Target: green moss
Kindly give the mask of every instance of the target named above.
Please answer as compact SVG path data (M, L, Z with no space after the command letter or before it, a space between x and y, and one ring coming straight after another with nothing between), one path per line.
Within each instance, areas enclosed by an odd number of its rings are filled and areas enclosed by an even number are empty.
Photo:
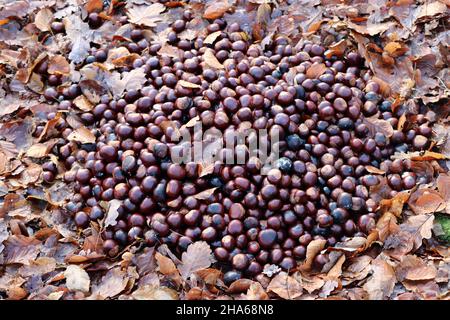
M434 219L435 224L433 229L437 239L448 244L450 244L450 216L448 215L436 214L435 217L435 221Z

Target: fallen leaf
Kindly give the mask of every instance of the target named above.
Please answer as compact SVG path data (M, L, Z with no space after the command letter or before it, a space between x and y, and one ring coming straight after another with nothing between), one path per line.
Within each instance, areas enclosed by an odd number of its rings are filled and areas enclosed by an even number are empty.
M95 135L90 130L83 126L73 131L67 138L70 141L74 141L79 142L83 144L88 143L95 143L96 139Z
M40 251L41 241L31 237L27 237L22 235L11 235L4 243L4 256L5 254L4 261L5 264L20 264L29 265L33 259L35 260Z
M325 64L321 63L315 63L312 65L306 71L306 76L311 79L315 79L317 78L325 72L327 68Z
M158 21L159 23L162 19L161 13L167 8L163 4L159 3L154 3L148 6L142 7L129 8L127 13L129 20L129 22L134 24L141 25L149 27L156 27Z
M345 39L340 40L340 41L329 46L327 52L326 50L324 54L328 59L331 58L333 56L342 57L348 47L347 40Z
M53 19L53 15L51 10L48 8L42 8L36 15L34 23L38 29L44 32L49 31L50 31L50 25Z
M180 274L185 280L189 278L193 273L198 271L209 267L215 260L214 260L210 246L206 242L202 241L198 241L193 243L188 246L187 251L182 254L182 263L179 267Z
M90 44L90 40L92 36L93 32L89 27L88 23L83 22L79 16L75 15L70 15L63 20L65 26L65 30L68 37L71 40L72 44L71 50L68 56L69 60L75 63L79 63L83 61L88 55L91 48Z
M364 25L359 25L349 21L348 20L347 24L349 28L354 30L359 33L363 34L367 34L371 36L373 36L382 33L386 31L391 27L395 25L395 22L389 22L372 24Z
M224 69L224 65L219 62L215 56L214 52L210 49L208 48L205 52L203 56L204 61L206 65L212 68L217 69Z
M63 55L55 55L49 58L47 73L51 74L58 75L69 75L70 73L70 66L68 62Z
M169 275L178 274L178 271L173 261L169 258L164 256L158 252L155 255L159 269L159 272L165 275Z
M146 285L134 291L131 295L135 300L178 300L178 294L175 290L165 287L159 287L150 285Z
M424 214L437 212L443 210L446 206L444 200L439 192L435 190L426 188L421 188L412 193L409 199L408 203L411 208L415 214Z
M196 273L206 284L215 285L216 285L217 282L223 275L221 271L217 269L213 268L208 268L197 271Z
M222 17L232 6L228 1L229 0L220 0L218 1L213 1L208 4L203 15L203 18L211 20L217 19Z
M271 281L266 290L273 292L282 298L288 300L295 299L301 296L303 292L303 288L299 282L285 272L281 272L274 277Z
M34 158L41 158L47 156L51 148L45 144L41 143L39 143L32 145L26 152L26 156Z
M395 271L398 281L402 281L407 280L415 281L430 280L435 278L437 274L437 270L433 265L429 264L427 265L424 260L421 259L414 255L408 255L403 257L400 263L396 266Z
M200 192L194 195L194 199L195 198L198 200L205 200L211 197L212 193L213 195L214 193L217 188L218 187L214 187Z
M92 293L91 297L97 299L104 299L116 296L125 290L129 280L129 278L126 271L121 270L121 269L116 267L116 268L111 269L107 272L105 276L102 277L98 285L93 286Z
M85 8L88 13L97 12L99 12L103 10L103 0L90 0L85 4Z
M29 265L25 265L21 267L20 268L18 272L22 277L28 277L36 275L43 275L51 272L55 270L57 265L55 259L50 257L40 257L35 260L32 260Z
M388 121L376 118L364 118L363 121L369 128L369 129L373 135L378 132L383 134L387 137L391 137L394 133L394 129L393 129L391 124Z
M85 112L88 112L92 110L94 106L84 95L81 95L79 96L73 100L73 103L76 107Z
M201 88L201 86L197 84L193 83L183 80L179 80L178 83L180 85L186 88L192 88L194 89Z
M363 289L367 292L371 300L381 300L385 299L391 295L393 291L396 281L395 273L393 268L385 261L379 258L377 258L371 262L372 275L368 281L363 285Z
M205 44L213 44L216 40L222 33L222 31L217 31L212 33L211 33L207 36L203 42Z
M366 169L369 173L378 174L382 175L386 173L385 171L380 169L373 166L368 165L365 167Z
M314 259L325 246L326 242L326 240L321 239L317 239L310 242L307 247L306 257L304 262L303 263L300 267L300 269L304 271L308 271L311 270L313 263Z
M64 273L66 280L66 284L67 288L71 291L80 291L85 293L89 292L90 284L90 279L88 273L82 268L76 265L69 265L66 269Z
M241 297L245 299L246 300L269 300L269 298L267 294L262 286L259 282L253 282L248 289L246 294Z
M422 244L423 239L430 239L432 236L432 229L433 225L434 217L433 215L429 215L423 214L425 215L418 215L409 217L405 223L401 225L401 229L410 232L413 238L414 242L414 247L415 249L419 248Z
M117 223L117 219L119 215L118 209L119 209L122 203L119 200L115 199L110 201L109 200L108 208L106 216L104 223L105 228L109 226L115 226Z

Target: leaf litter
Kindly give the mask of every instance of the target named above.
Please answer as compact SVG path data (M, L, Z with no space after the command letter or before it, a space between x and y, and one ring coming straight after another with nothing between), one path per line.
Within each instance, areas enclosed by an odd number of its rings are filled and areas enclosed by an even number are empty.
M314 40L329 41L327 55L342 55L352 45L365 57L385 96L406 105L427 105L436 119L433 141L440 152L400 153L393 157L412 160L415 173L433 178L430 184L418 187L409 194L401 193L389 200L384 196L389 193L388 184L380 184L370 192L380 205L380 216L373 234L366 239L352 239L327 250L334 257L324 270L315 270L312 261L324 248L323 241L315 240L307 246L307 258L298 270L282 271L275 265L267 266L258 281L241 279L226 287L222 281L223 273L216 268L211 249L205 242L193 242L179 260L169 249L140 248L138 243L110 260L97 252L103 244L95 239L99 229L117 224L119 201L102 204L108 213L100 225L91 225L87 234L76 233L71 220L61 208L71 196L71 189L64 186L61 173L52 187L42 184L40 163L50 158L55 139L61 136L58 124L68 116L59 112L51 121L43 122L48 113L55 112L51 104L41 104L34 92L42 92L42 80L33 70L43 60L49 63L48 72L84 84L83 94L73 102L80 112L90 111L105 92L119 98L125 90L140 88L146 82L141 69L119 74L115 69L131 65L136 57L130 52L111 52L104 64L91 64L77 72L74 66L87 58L92 43L100 45L127 35L130 25L119 27L113 19L94 32L82 19L82 10L75 0L50 7L42 7L29 0L7 3L0 11L0 69L2 88L0 92L0 167L2 196L0 214L0 262L5 271L0 277L0 294L12 299L40 298L53 299L175 299L192 298L211 299L217 297L238 299L425 299L449 296L448 288L436 285L448 281L450 249L436 240L433 231L435 214L450 214L450 205L448 168L450 155L448 109L448 63L444 48L448 43L445 22L449 15L448 4L443 1L377 1L361 7L357 1L338 2L302 1L290 6L285 2L256 1L245 8L233 1L207 1L196 8L198 26L204 26L204 20L222 17L230 22L237 22L262 45L270 43L276 34L283 34L300 44L303 37ZM181 51L167 43L167 27L173 7L145 0L132 0L125 5L131 24L139 25L162 43L159 55L179 56ZM371 131L391 136L395 129L386 121L368 118L364 120ZM95 142L95 136L86 127L76 127L70 138L74 143L87 144ZM84 10L114 16L100 1L89 1ZM62 19L67 34L63 37L49 32L52 19ZM225 68L208 49L202 58L209 67L220 70ZM27 23L33 23L36 33L47 38L43 43L29 37L24 30ZM307 77L316 77L324 71L324 65L317 63L307 70ZM219 36L220 32L207 35L204 44L214 44ZM45 275L49 279L36 288L28 284ZM384 171L368 166L366 170L383 178ZM37 124L45 128L37 138L31 134ZM210 197L215 188L194 196L200 199ZM186 39L203 30L194 29L183 34ZM204 164L201 175L211 174L211 166ZM199 86L187 81L180 84L194 90ZM405 119L398 126L406 126L415 119Z

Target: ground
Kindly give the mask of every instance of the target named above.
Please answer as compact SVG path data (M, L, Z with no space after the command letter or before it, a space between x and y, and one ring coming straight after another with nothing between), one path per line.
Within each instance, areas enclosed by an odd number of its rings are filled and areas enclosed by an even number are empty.
M111 1L85 0L0 0L0 298L11 299L310 299L449 299L450 251L445 240L449 238L450 177L448 173L450 152L449 125L449 33L447 29L450 3L446 0L415 1L409 0L343 1L331 0L295 1L271 0L167 1L163 7L150 0ZM386 182L371 192L378 201L380 216L375 229L368 238L356 237L325 250L323 240L312 241L307 248L307 258L299 269L288 274L275 267L257 281L245 279L237 281L228 287L223 284L221 271L214 268L209 246L203 242L194 243L183 256L177 257L165 246L144 248L142 244L130 245L112 259L104 255L99 233L109 221L103 221L84 230L77 230L64 208L73 191L63 180L63 168L52 184L43 182L42 163L49 160L59 163L52 150L61 135L54 120L46 121L48 114L56 111L56 106L43 98L44 83L33 68L43 59L49 58L49 69L77 83L81 75L74 66L85 59L90 43L103 44L122 37L123 27L119 29L115 17L118 12L127 12L130 22L144 27L152 39L164 45L164 54L173 54L167 42L167 27L187 8L193 8L197 21L183 35L187 39L203 32L206 19L223 17L229 23L238 22L249 36L263 44L279 33L286 35L296 44L307 39L324 44L336 54L350 47L357 49L381 86L386 99L393 101L394 106L405 105L413 109L420 105L427 108L426 118L434 122L432 146L428 152L397 154L397 157L414 160L416 171L432 177L431 182L384 200ZM71 139L78 142L94 142L95 137L78 125L75 113L57 114L79 130ZM100 12L106 23L91 33L82 20L89 12ZM311 269L312 260L322 249L330 253L330 262L320 271ZM115 94L120 95L138 76L115 82ZM52 33L50 23L55 20L64 21L66 31L65 35ZM76 105L82 111L90 108L90 101L80 99ZM33 134L38 125L43 130L39 135Z

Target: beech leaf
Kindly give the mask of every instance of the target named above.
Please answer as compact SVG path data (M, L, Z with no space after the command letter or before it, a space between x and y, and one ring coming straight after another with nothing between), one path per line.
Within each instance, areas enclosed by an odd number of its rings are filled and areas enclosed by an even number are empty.
M208 268L215 260L214 260L210 246L204 241L198 241L193 243L188 246L187 251L182 254L182 263L179 267L180 275L186 280L195 272L204 269Z
M36 15L35 20L35 24L38 29L44 32L50 30L50 25L53 19L53 15L51 10L48 8L42 8Z
M131 23L139 25L143 25L149 27L156 27L158 22L162 20L161 13L167 8L163 4L159 3L155 3L145 7L141 7L129 8L127 14Z
M66 285L69 290L74 291L89 292L90 283L90 279L88 273L82 268L76 265L69 265L65 271L64 275L66 279Z

